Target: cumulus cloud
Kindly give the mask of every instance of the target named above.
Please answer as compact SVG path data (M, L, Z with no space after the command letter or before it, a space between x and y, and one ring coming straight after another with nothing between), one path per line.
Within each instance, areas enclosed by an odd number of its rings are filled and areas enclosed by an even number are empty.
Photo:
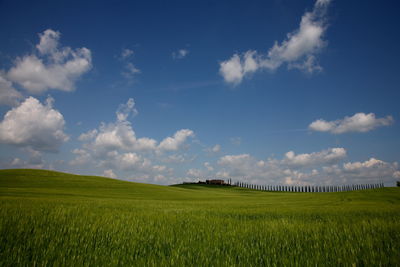
M342 167L339 172L339 176L341 176L344 178L351 178L352 182L361 183L364 181L368 181L373 182L383 181L387 183L393 183L396 177L399 172L399 167L397 162L392 163L383 161L375 158L371 158L363 162L350 162L344 163Z
M205 151L212 154L215 153L219 153L221 150L221 145L217 144L211 147L205 148L204 151Z
M343 168L347 171L356 171L365 168L372 168L381 166L385 165L385 162L382 161L374 158L370 158L370 159L364 162L356 162L350 163L352 162L346 163L344 163Z
M128 79L133 79L135 75L141 73L141 71L132 64L134 63L128 62L124 67L124 71L122 73L123 76Z
M297 165L288 164L286 156L281 160L270 158L266 160L259 160L248 154L240 154L238 155L227 155L220 158L218 162L220 168L217 172L215 176L227 179L228 178L232 178L236 180L258 184L304 184L309 183L317 177L318 171L313 167L316 167L316 162L318 161L320 165L324 164L324 160L316 160L317 156L313 156L314 159L307 162L301 162L304 171L299 171ZM306 155L311 155L324 154L323 152L315 152Z
M230 155L226 155L220 158L218 162L218 168L214 169L215 176L225 179L229 178L255 184L277 184L300 185L311 185L334 184L334 185L358 183L375 183L383 181L391 185L399 174L399 167L397 162L390 163L374 158L372 158L364 162L349 162L338 165L345 158L346 152L343 148L334 148L306 154L296 154L291 151L287 152L282 159L269 158L265 160L259 160L248 154ZM204 169L199 171L204 173Z
M258 61L257 51L247 51L243 56L242 60L239 54L235 54L228 60L224 61L220 63L220 73L224 78L225 81L234 85L240 84L245 75L248 75L256 71L260 67Z
M135 76L140 73L141 73L140 69L137 68L131 61L134 54L134 51L129 49L123 49L121 52L120 56L118 57L120 61L121 61L124 63L124 67L122 72L121 73L127 80L132 81L134 77Z
M154 181L164 181L173 170L158 162L181 162L186 161L185 157L178 152L184 148L188 138L194 136L194 131L187 129L183 129L176 131L174 135L165 138L160 142L148 137L137 137L132 124L128 119L139 112L136 111L134 99L130 98L126 103L119 106L115 114L116 118L114 122L106 123L102 123L97 129L93 129L81 134L78 139L83 142L82 147L73 150L75 157L69 164L84 166L90 165L107 170L112 169L119 177L121 172L129 173L134 172L135 174L134 178L142 179L148 178L147 182ZM175 152L171 156L170 152Z
M154 163L148 158L141 154L134 152L125 152L111 151L101 158L96 158L97 166L100 168L113 169L113 171L128 173L134 177L131 178L140 178L141 181L144 181L143 178L146 177L147 182L156 182L160 180L162 175L164 178L168 175L172 174L173 170L164 165Z
M91 160L91 156L89 152L84 149L75 149L71 152L75 155L75 158L68 163L71 165L81 165L88 164Z
M219 159L218 164L223 165L241 165L244 163L248 162L251 158L249 154L241 154L239 155L228 155L224 156Z
M33 149L29 147L24 147L26 148L21 149L23 153L23 158L16 157L12 159L5 162L0 162L1 167L4 168L21 168L36 169L51 168L51 165L46 164L42 157L42 153Z
M156 149L156 140L147 137L141 138L137 138L135 133L130 122L126 121L118 121L115 123L103 124L99 127L97 135L96 134L92 143L92 146L97 153L104 153L110 150L152 150Z
M85 141L93 139L98 133L97 129L92 129L94 130L91 130L85 133L82 133L78 138L79 141Z
M326 121L322 119L319 119L313 122L309 125L309 129L315 131L325 132L329 132L335 134L341 134L349 132L367 132L372 130L378 127L387 126L393 124L394 120L392 116L388 116L383 118L376 118L375 113L364 114L366 113L357 113L350 117L345 116L345 118L332 121Z
M181 148L183 144L184 144L188 137L192 137L194 136L194 132L192 130L188 129L183 129L176 132L173 137L168 137L161 141L158 147L161 151L175 151Z
M120 56L121 59L126 59L130 57L134 54L134 51L130 49L123 49Z
M115 161L116 159L116 164L120 169L127 170L146 169L151 166L151 162L148 159L144 158L136 153L128 152L129 153L117 154L116 153Z
M195 156L190 156L185 153L181 154L178 153L178 154L165 155L161 153L158 153L158 156L160 156L160 160L163 162L168 163L177 163L181 164L184 163L191 162L197 157Z
M209 162L205 162L204 165L205 168L209 171L213 171L214 169L214 168Z
M137 114L138 113L136 109L134 100L131 97L126 104L121 104L116 111L116 121L112 123L102 123L98 129L93 129L81 134L78 139L81 141L89 141L89 144L85 144L87 148L89 148L98 155L102 155L112 150L122 150L129 151L136 150L140 151L147 150L157 150L157 141L153 139L145 137L141 138L137 138L131 123L128 120L129 117Z
M111 178L117 178L117 176L113 171L112 169L106 169L108 170L104 170L103 175L103 176Z
M134 116L138 114L138 113L135 107L135 103L133 98L129 98L126 104L121 104L118 108L116 112L118 122L119 121L126 121L130 115Z
M15 145L23 147L29 147L39 151L49 151L54 152L58 150L62 143L66 142L69 138L64 132L64 127L65 123L62 113L52 108L53 99L48 97L46 104L42 104L35 97L29 97L18 106L12 109L6 113L2 122L0 122L0 143Z
M202 174L201 170L192 168L193 169L189 169L186 174L191 177L193 177L198 178L203 176L203 172Z
M179 50L172 53L173 60L174 59L182 59L186 57L189 53L189 50L185 49L179 49Z
M241 144L242 140L241 137L232 137L231 136L230 141L233 145L237 145L237 146Z
M56 89L64 91L73 91L75 88L75 83L82 75L90 70L92 66L91 59L91 51L85 47L81 48L73 49L69 47L60 47L59 40L61 35L60 32L48 29L39 35L41 40L37 46L38 54L33 54L17 58L13 67L7 72L7 78L25 88L28 92L38 94L50 89Z
M22 97L21 93L20 93L13 87L11 82L9 81L4 77L5 75L0 72L0 105L4 105L13 106L19 103L19 101Z
M230 176L237 177L247 177L252 174L255 176L257 176L256 172L258 171L254 168L256 164L256 159L251 156L248 154L240 154L238 155L226 155L220 158L217 162L217 164L223 167L222 171L219 172L219 175L223 174L224 175L229 174Z
M104 149L106 151L113 149L121 149L131 147L135 144L136 140L135 132L134 132L132 127L129 122L121 121L123 122L117 121L116 123L112 123L106 124L102 123L94 140L93 144L96 149L100 150Z
M5 165L7 169L8 168L16 168L21 169L19 168L36 169L41 169L45 168L45 166L43 162L38 163L32 162L29 159L28 161L20 159L21 158L14 158L10 164Z
M297 155L292 151L287 152L283 161L287 164L293 166L304 166L309 167L314 165L323 164L331 164L336 163L346 157L346 150L343 148L332 148L318 152L299 154Z
M217 153L221 151L221 146L218 144L217 144L211 148L211 151L215 153Z
M220 177L221 174L215 174L214 171L215 170L213 166L208 162L204 162L203 165L204 168L190 168L186 173L186 175L192 178L203 179L208 179L214 177Z
M326 21L326 11L331 0L318 0L315 4L313 10L304 14L301 19L299 28L288 34L286 39L280 43L277 42L269 49L267 54L263 54L253 50L250 50L242 54L234 54L230 59L220 62L220 68L219 72L226 82L233 85L236 85L242 82L243 78L247 77L257 71L266 69L267 70L274 71L284 64L290 69L299 69L305 72L311 73L323 70L318 64L316 56L326 44L324 37L327 28Z

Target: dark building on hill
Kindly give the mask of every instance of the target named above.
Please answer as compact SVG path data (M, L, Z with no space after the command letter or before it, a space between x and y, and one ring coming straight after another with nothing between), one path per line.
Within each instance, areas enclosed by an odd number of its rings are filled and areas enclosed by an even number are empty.
M225 183L225 181L223 180L217 179L214 179L210 180L206 180L206 184L215 185L230 185L230 183Z

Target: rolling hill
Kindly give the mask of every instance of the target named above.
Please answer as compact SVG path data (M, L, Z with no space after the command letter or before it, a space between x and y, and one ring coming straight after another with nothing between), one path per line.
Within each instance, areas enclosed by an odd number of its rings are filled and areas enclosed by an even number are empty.
M400 237L400 188L386 188L360 191L331 193L299 193L265 192L241 188L200 185L186 185L164 186L136 183L101 177L76 175L44 170L0 170L0 266L29 265L81 265L176 266L189 265L212 266L275 265L372 265L399 265Z

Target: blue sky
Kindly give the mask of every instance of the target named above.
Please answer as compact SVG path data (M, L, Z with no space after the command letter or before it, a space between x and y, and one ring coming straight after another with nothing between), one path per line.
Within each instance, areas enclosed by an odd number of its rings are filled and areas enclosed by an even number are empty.
M398 6L394 1L372 2L322 0L314 1L273 1L103 1L0 1L0 168L43 168L82 174L100 175L148 183L167 184L207 178L228 178L260 184L334 184L384 182L389 185L400 179L400 145L398 120L399 116L400 83L398 42L400 38L396 31L400 21L397 15Z

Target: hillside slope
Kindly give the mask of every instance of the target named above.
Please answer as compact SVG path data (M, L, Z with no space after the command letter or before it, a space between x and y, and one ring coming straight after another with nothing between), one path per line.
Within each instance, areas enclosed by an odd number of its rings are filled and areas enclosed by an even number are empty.
M96 176L77 175L59 172L45 170L27 169L10 169L8 170L0 170L0 195L35 197L67 197L90 198L105 198L128 199L178 199L176 200L195 197L186 190L176 187L172 187L132 182L109 178Z
M199 202L212 202L217 201L222 204L227 205L249 204L269 205L279 208L313 208L331 206L341 206L342 208L354 206L361 206L365 207L385 205L389 208L394 207L400 203L400 188L389 188L359 191L334 193L301 193L279 192L265 192L242 188L201 185L184 185L164 186L131 182L96 176L77 175L46 170L24 169L11 169L9 170L0 170L0 197L6 197L37 198L80 199L153 200L161 200Z
M193 185L161 186L129 182L94 176L84 176L41 170L0 170L0 266L292 266L400 266L400 192L399 188L388 188L360 191L333 193L295 193L265 192L232 187Z

